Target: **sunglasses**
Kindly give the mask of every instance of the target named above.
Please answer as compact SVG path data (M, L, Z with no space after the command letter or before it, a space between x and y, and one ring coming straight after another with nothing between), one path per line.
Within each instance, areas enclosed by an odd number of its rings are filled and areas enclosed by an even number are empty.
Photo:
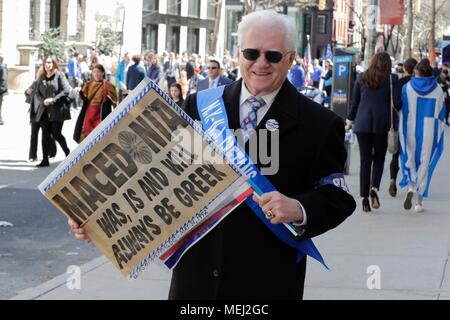
M213 70L218 69L218 67L207 67L208 70L212 69Z
M267 61L271 63L276 63L280 62L283 58L285 56L291 53L293 51L288 51L287 53L283 54L281 52L274 50L267 50L264 54ZM262 53L257 49L255 49L247 48L240 51L243 53L244 58L250 61L254 61L258 59L258 58Z

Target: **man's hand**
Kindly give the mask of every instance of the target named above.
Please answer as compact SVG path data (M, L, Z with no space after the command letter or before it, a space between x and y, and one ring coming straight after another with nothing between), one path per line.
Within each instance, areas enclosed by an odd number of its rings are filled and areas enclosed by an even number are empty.
M43 103L44 103L45 106L50 106L54 104L54 99L52 98L48 98L46 99L45 99Z
M261 208L264 213L271 211L274 217L270 219L271 223L275 224L297 222L301 222L304 218L304 214L299 202L295 199L287 197L282 194L278 192L272 192L264 194L260 198L254 193L253 199Z
M71 231L75 236L78 240L82 240L87 242L90 243L91 241L91 240L84 229L82 228L80 228L79 224L74 221L71 219L69 219L68 222Z

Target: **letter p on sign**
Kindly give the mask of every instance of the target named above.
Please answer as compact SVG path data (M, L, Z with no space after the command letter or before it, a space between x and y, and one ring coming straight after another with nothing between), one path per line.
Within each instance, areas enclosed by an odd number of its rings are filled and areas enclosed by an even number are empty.
M346 66L342 64L340 64L339 67L339 74L340 76L344 75L346 70Z

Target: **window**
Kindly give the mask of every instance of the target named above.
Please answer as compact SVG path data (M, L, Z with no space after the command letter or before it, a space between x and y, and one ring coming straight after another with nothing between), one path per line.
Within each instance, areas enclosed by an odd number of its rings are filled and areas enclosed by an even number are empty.
M180 34L180 27L178 26L174 26L167 29L169 30L169 31L167 35L167 39L166 46L169 52L173 52L177 53L179 52Z
M188 16L195 17L200 17L200 0L189 0L188 5Z
M207 11L207 18L210 19L215 19L216 15L216 5L217 1L215 0L208 0Z
M327 16L325 15L320 14L317 16L318 20L318 33L322 34L326 34L327 32Z
M309 34L310 36L311 32L311 16L310 14L306 14L305 16L304 23L304 30L305 34Z
M190 28L188 29L187 42L187 51L191 53L198 53L199 51L199 29L195 28Z
M168 14L179 15L181 15L181 0L168 0L167 3L167 10Z
M56 28L60 27L61 21L61 0L51 0L50 3L50 18L49 27L52 28Z
M159 0L144 0L143 6L143 10L146 11L158 11L159 9Z
M143 29L143 48L146 50L157 50L158 32L158 25L154 24L147 24Z

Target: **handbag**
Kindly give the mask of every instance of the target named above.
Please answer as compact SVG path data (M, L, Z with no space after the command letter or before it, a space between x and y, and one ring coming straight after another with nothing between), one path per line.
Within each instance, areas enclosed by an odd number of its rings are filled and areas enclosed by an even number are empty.
M394 112L398 112L394 109L393 101L392 78L390 76L390 97L391 117L391 126L388 132L388 149L389 153L394 154L398 152L399 134L397 130L395 130L394 125Z

